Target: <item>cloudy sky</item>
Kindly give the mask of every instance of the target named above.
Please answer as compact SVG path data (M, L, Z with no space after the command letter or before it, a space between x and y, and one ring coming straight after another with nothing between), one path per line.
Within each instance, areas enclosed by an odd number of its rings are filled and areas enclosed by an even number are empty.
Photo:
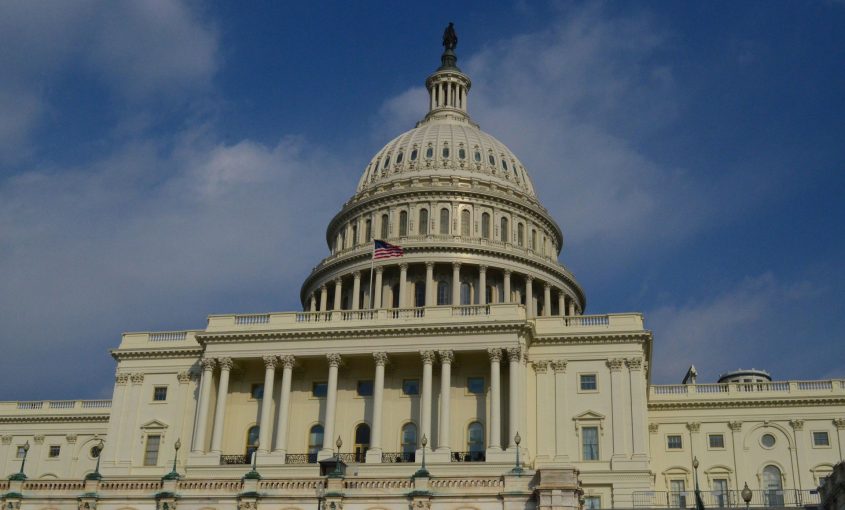
M475 120L512 149L528 167L542 200L562 227L567 242L560 260L573 270L587 292L589 313L641 311L654 335L654 382L678 382L691 362L706 381L739 366L769 369L779 380L845 377L845 234L845 30L845 3L829 0L798 2L501 3L481 2L318 2L215 3L106 1L0 2L0 400L109 397L115 365L108 352L126 331L202 328L209 313L297 310L300 282L326 253L324 227L353 189L370 156L393 136L413 126L426 109L423 79L439 65L440 37L448 20L457 25L459 65L474 79L468 105Z

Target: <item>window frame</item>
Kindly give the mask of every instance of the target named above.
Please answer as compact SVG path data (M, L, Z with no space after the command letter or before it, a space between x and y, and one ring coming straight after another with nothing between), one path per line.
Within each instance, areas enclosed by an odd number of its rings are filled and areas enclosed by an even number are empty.
M48 446L48 459L58 459L61 453L61 445L52 444ZM55 450L55 455L54 452L54 448Z
M168 385L155 385L153 387L152 402L157 403L167 402L168 390ZM159 396L158 393L162 389L164 394L163 397L165 398L156 398Z
M831 448L830 434L829 431L823 430L815 430L810 432L812 447L815 448ZM826 440L826 444L818 444L816 441L816 434L823 434Z
M683 451L684 445L683 434L670 433L665 435L665 439L664 443L666 451ZM677 439L677 446L673 445L673 440Z
M582 462L596 462L601 461L601 433L599 424L591 424L579 426L580 438L579 444L580 454L580 458ZM596 439L595 444L595 458L587 458L586 441L586 430L594 430Z
M708 433L708 450L725 450L725 437L723 433ZM719 437L721 441L721 446L714 446L711 439L715 437Z
M322 399L327 398L328 382L323 380L315 380L317 381L312 381L310 398L315 399ZM318 385L325 385L326 391L325 395L318 395L315 391Z
M578 372L578 393L599 393L599 380L597 372ZM582 378L586 376L587 377L591 376L594 378L595 388L590 389L590 388L584 389L583 382Z
M159 457L161 452L161 448L163 436L160 434L147 434L145 440L143 454L143 466L148 467L153 467L158 466ZM150 442L155 437L156 445L154 452L150 449ZM150 461L150 457L151 453L155 453L155 457L151 463Z
M597 509L601 509L601 495L596 495L590 494L592 495L584 495L584 503L583 508L584 510ZM599 502L597 506L588 506L586 502L588 498L589 499Z
M420 396L420 378L403 378L401 388L401 396L411 398ZM416 393L406 393L406 384L413 382L416 384Z

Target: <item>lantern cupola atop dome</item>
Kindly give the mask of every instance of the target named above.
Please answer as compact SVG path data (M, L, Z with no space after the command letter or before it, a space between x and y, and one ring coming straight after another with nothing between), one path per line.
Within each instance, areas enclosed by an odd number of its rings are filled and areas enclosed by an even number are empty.
M469 118L467 107L467 100L468 92L471 86L471 80L456 66L457 58L455 51L457 44L457 37L453 23L450 22L443 35L443 42L444 50L441 56L441 66L431 75L426 79L426 87L429 93L429 111L426 116L418 125L422 124L434 117L445 119L451 118L457 120L467 122Z

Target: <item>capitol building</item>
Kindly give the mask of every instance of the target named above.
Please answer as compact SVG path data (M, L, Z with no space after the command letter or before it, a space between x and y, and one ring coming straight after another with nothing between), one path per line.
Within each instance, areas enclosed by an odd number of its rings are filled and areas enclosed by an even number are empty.
M679 385L651 384L654 339L640 313L588 314L587 292L561 260L564 232L540 201L528 170L506 145L481 129L470 117L471 78L460 70L448 29L440 65L426 80L429 112L411 129L393 138L366 163L355 192L327 225L328 254L305 279L300 290L301 311L209 316L204 328L179 331L126 333L111 354L117 363L112 400L0 402L0 498L4 510L501 510L567 508L694 508L698 485L704 507L803 507L820 505L817 487L843 457L845 445L845 380L782 381L759 369L726 372L718 381L697 382L694 366ZM388 242L383 257L374 258L374 241Z

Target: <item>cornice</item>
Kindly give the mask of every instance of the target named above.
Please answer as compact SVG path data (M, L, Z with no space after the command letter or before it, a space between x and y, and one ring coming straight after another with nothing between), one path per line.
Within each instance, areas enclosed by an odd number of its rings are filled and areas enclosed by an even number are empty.
M845 397L806 397L802 398L782 398L760 399L717 400L695 401L674 401L662 402L648 401L648 410L653 411L663 410L718 409L753 408L773 408L813 406L830 406L845 405Z
M130 359L169 359L199 356L204 350L200 347L184 347L180 348L170 348L166 349L158 348L136 349L114 349L109 352L114 359L120 361Z
M42 423L46 422L50 423L61 422L86 423L109 423L110 412L105 414L79 415L37 415L39 414L14 416L12 415L0 416L0 423L8 424L23 423Z
M647 330L634 332L604 333L587 332L562 335L544 336L538 336L534 334L529 345L567 345L574 344L629 343L633 341L643 343L650 343L652 336L651 331Z

